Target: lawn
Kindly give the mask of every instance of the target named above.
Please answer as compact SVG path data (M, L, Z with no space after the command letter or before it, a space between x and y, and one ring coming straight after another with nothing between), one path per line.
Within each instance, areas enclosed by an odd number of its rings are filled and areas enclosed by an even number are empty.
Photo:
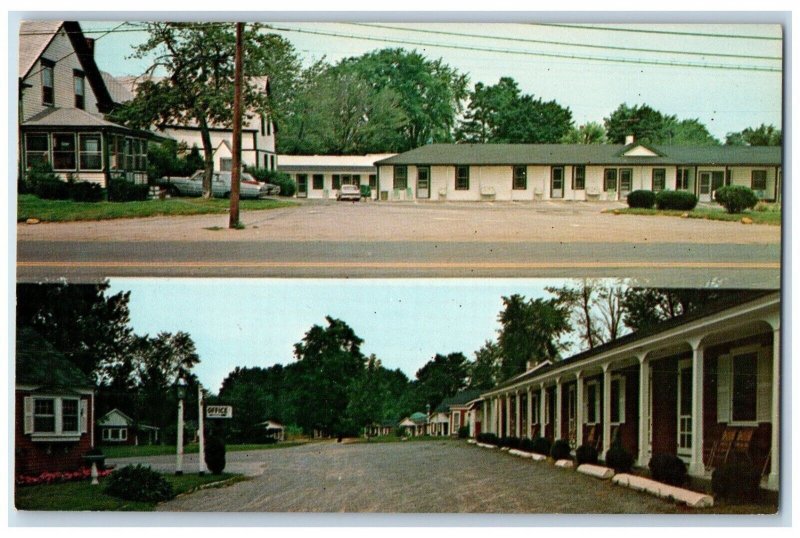
M152 511L157 503L127 501L104 493L103 478L99 486L92 486L90 480L44 485L15 487L15 505L18 510L58 511ZM224 473L218 475L207 474L202 476L195 474L186 474L179 476L165 474L164 476L172 485L176 495L193 491L200 487L215 483L226 485L246 478L239 475Z
M105 446L101 447L102 452L109 458L143 457L165 455L172 455L176 454L176 446L172 445L141 445L139 446ZM298 440L269 444L250 444L226 445L226 451L230 452L275 449L292 447L304 444L309 441ZM190 454L198 453L199 449L198 444L189 444L184 447L184 453Z
M46 222L57 222L103 220L126 218L137 218L157 216L172 216L227 213L231 202L224 199L176 198L131 202L77 202L66 200L45 200L33 195L26 194L18 196L17 213L17 222L23 222L31 218ZM265 200L240 200L240 207L242 211L273 209L294 206L295 202L284 200L263 199Z
M750 210L740 214L729 214L723 208L705 207L698 207L691 211L671 210L646 209L640 208L620 208L612 211L616 214L643 215L656 215L681 217L685 215L689 218L711 220L738 222L744 217L748 217L752 220L754 224L781 225L781 212L780 205L765 205L762 210Z

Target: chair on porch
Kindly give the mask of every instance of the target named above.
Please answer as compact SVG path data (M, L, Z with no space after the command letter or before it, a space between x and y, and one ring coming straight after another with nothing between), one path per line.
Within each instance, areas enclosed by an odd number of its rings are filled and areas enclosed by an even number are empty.
M714 468L718 467L726 462L737 435L737 428L730 427L726 427L721 436L714 444L708 459L709 467Z
M746 427L744 428L739 428L737 435L732 447L732 453L743 454L750 458L751 445L755 431L755 428L751 427Z
M587 436L584 443L600 451L602 441L601 434L601 430L598 424L593 424L595 425L590 425Z
M531 431L530 433L531 439L535 439L539 434L539 428L540 428L539 424L533 424L531 427Z

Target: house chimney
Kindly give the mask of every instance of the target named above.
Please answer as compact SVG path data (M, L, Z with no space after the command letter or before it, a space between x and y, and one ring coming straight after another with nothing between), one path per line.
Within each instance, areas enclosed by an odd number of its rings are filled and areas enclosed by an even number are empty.
M625 145L630 145L634 143L634 135L632 134L628 134L630 135L626 135L625 140Z
M91 58L94 58L95 43L95 39L93 38L87 38L89 37L85 38L88 53Z

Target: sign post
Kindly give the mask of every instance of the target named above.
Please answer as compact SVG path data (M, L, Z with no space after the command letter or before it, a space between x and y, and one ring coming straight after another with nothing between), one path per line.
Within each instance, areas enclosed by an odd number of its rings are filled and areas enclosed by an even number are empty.
M233 414L232 406L222 405L207 405L206 408L205 417L211 419L231 419Z
M198 465L199 475L204 475L206 470L205 461L205 453L204 448L205 444L204 435L204 402L202 386L198 383L198 427L199 449Z

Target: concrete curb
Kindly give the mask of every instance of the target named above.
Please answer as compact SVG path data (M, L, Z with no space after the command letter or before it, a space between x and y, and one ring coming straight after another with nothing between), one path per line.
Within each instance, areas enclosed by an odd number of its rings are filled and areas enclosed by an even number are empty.
M483 448L493 449L498 448L494 445L483 443L476 443L476 446Z
M468 439L467 442L469 444L477 444L477 441L474 439Z
M664 499L671 499L695 508L711 507L715 504L712 496L665 484L649 479L624 473L618 474L612 478L612 483L631 488L637 491L643 491Z
M591 464L583 464L578 466L576 470L581 473L601 479L606 480L612 478L615 474L613 470L607 467Z
M555 466L561 468L573 468L573 464L572 460L564 459L562 459L555 462Z
M541 454L535 453L531 453L529 457L533 460L538 462L545 461L547 460L547 456Z

